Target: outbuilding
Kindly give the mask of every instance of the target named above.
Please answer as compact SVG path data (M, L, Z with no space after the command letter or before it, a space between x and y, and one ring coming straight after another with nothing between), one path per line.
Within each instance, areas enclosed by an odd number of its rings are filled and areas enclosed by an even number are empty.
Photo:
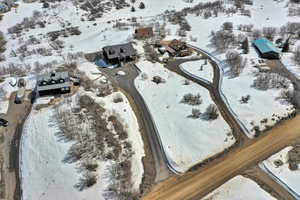
M152 27L147 27L143 28L139 28L135 30L134 38L135 37L137 39L143 39L153 37L154 33L153 35L153 31Z
M260 38L258 39L253 41L252 43L255 48L258 52L262 58L271 59L279 59L280 57L280 50L274 46L272 42L264 38Z

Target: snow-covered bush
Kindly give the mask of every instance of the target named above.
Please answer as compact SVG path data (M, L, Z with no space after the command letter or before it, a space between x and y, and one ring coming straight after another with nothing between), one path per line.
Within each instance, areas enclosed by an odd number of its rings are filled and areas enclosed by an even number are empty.
M229 48L231 45L235 43L235 37L233 33L229 31L220 30L212 34L211 42L213 46L215 46L218 51L224 51L224 50Z
M291 81L290 80L275 73L258 73L256 77L256 79L254 79L253 84L252 86L257 89L261 90L265 90L274 88L281 89L279 88L287 89L291 85Z
M217 119L219 115L217 106L214 104L210 104L206 109L205 113L203 114L203 118L207 120L213 120Z
M202 103L202 99L200 94L192 95L194 94L189 93L187 94L185 94L180 102L181 103L182 103L194 106L196 105L200 105Z
M232 77L236 77L240 75L244 68L247 62L247 59L244 59L237 51L233 50L230 50L226 52L226 60L229 65L230 69L230 74Z
M116 94L115 96L114 94L113 101L114 103L118 103L123 102L123 99L121 95L120 94Z
M247 96L242 96L240 100L241 104L245 104L249 102L247 101L249 101L251 96L249 95L245 95Z
M194 118L195 119L200 118L201 114L202 114L200 110L198 109L192 109L192 111L191 115L188 116L188 118Z

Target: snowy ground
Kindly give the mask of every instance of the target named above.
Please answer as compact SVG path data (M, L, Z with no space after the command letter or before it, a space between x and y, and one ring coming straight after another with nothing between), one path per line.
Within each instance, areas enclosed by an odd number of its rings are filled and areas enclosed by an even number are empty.
M164 68L161 64L157 63L153 64L147 61L141 61L136 64L142 72L148 74L148 79L143 81L141 77L136 78L135 85L144 98L157 126L164 148L169 159L175 168L179 171L184 171L199 162L221 152L226 148L230 147L235 141L232 136L228 136L227 133L230 132L230 128L220 115L217 120L209 121L201 119L193 119L186 117L191 114L192 108L199 108L203 113L209 104L213 103L207 90L193 83L189 85L184 85L184 78ZM180 103L183 96L188 93L200 94L204 102L199 106L192 106ZM157 84L151 81L153 76L160 75L167 83Z
M183 63L180 67L184 70L185 70L190 73L196 75L196 76L201 78L209 82L213 82L213 75L214 77L213 66L206 60L200 60L196 61L192 61Z
M282 59L281 59L283 64L287 67L287 69L291 72L299 79L300 79L300 66L298 64L297 65L293 59L293 54L291 53L283 53L282 55Z
M292 190L298 194L300 194L300 187L299 182L300 174L300 170L292 171L289 169L288 162L288 151L292 149L291 145L290 147L287 147L279 152L270 157L262 163L268 168L266 169L268 169L285 184L289 186ZM279 160L283 162L282 166L277 167L274 162Z
M258 200L275 200L275 198L273 197L261 188L255 182L250 179L246 178L242 176L236 176L206 196L206 197L202 198L202 200L241 200L245 199Z
M66 143L62 141L54 134L60 131L53 116L53 108L45 108L39 111L33 110L26 121L24 128L22 139L21 164L22 177L23 197L24 200L39 199L55 199L59 200L71 198L77 200L88 199L103 199L102 194L109 181L106 176L106 167L109 167L109 162L105 162L99 161L98 176L98 183L94 186L86 190L79 192L74 186L78 181L80 174L76 170L76 164L68 164L62 162L66 154L72 143ZM125 96L121 93L117 92L105 98L96 98L95 100L105 107L107 113L113 113L119 117L125 126L125 130L128 131L128 139L132 144L132 149L134 153L132 157L132 170L133 189L138 191L143 175L143 167L141 159L144 155L143 144L136 118ZM113 103L113 99L115 95L121 95L124 101L117 104ZM39 100L39 103L46 103L46 100ZM90 96L94 96L92 93Z
M255 78L252 74L256 69L248 65L240 76L232 79L225 77L223 80L223 84L222 89L228 101L231 108L237 115L244 125L250 130L255 126L259 126L261 130L265 129L265 125L271 126L275 124L279 117L274 117L273 115L285 117L294 110L292 105L286 102L275 99L280 96L281 90L277 89L271 89L264 91L255 89L252 85ZM246 95L250 95L250 99L248 103L242 104L240 101L241 97ZM267 123L261 123L261 119L262 120L266 118L268 119ZM251 131L251 134L254 134L254 131ZM274 118L274 120L270 119Z
M273 121L271 119L273 114L280 116L285 116L292 111L291 107L292 106L274 99L280 95L280 90L275 90L260 91L253 88L251 86L255 77L253 75L254 68L247 64L247 66L242 74L238 78L230 79L226 74L227 69L225 69L225 75L223 81L223 91L232 109L237 115L249 131L254 126L249 123L260 126L261 130L265 128L265 125L273 125L277 119ZM215 48L210 45L211 31L215 31L220 30L220 28L224 22L233 22L234 27L241 24L253 24L255 28L260 28L273 26L278 27L284 25L288 22L295 22L300 18L287 16L288 7L286 7L287 2L286 0L278 2L271 0L262 1L254 0L254 6L245 6L251 10L251 18L237 14L229 15L220 13L218 17L213 17L206 19L189 14L187 19L193 29L189 32L189 36L197 37L198 41L190 41L189 37L187 37L187 41L191 44L214 53L219 59L224 60L226 54L222 53L222 54L215 52ZM252 59L258 59L258 55L251 46L250 48L250 53L246 56L248 60ZM239 100L246 95L250 95L251 99L248 104L241 104ZM288 69L299 74L299 69L293 65L287 65ZM260 121L265 118L268 118L268 123L262 125ZM192 73L198 76L203 76L196 70ZM285 55L282 59L285 64L287 60ZM238 31L234 28L234 32L238 35ZM276 15L272 12L276 9ZM174 34L173 37L177 37Z
M253 0L253 6L246 6L245 9L249 9L251 12L251 18L238 14L232 14L228 15L220 13L218 17L212 17L208 19L204 19L203 17L198 17L194 15L188 15L187 19L190 24L192 28L188 35L199 38L196 42L190 41L190 43L203 48L209 51L214 51L214 49L208 45L210 40L211 31L218 31L224 22L232 22L235 27L241 24L247 25L248 24L253 24L255 29L260 29L264 27L280 27L285 24L289 22L298 22L300 17L294 17L288 16L288 7L286 6L289 1L287 0L280 1L268 0L260 1L262 0ZM273 12L276 10L276 13Z
M98 176L98 180L100 180L96 185L86 190L79 192L74 186L78 181L80 175L76 170L76 164L67 164L62 162L66 154L72 143L65 143L61 141L58 141L56 134L59 130L53 116L54 111L50 108L46 108L39 111L33 110L26 121L23 132L21 147L21 163L23 198L25 200L41 199L46 200L51 200L55 199L60 200L67 199L82 200L103 199L101 194L107 183L105 180L105 169L108 163L99 163Z

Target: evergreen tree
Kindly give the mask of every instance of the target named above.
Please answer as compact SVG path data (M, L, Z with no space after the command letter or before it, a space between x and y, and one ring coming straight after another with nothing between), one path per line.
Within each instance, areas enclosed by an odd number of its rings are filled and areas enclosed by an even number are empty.
M243 53L247 54L249 51L249 44L247 36L242 43L242 45Z
M139 5L140 10L141 9L145 9L145 5L142 1Z
M289 50L289 39L287 39L284 43L283 45L282 52L288 52Z

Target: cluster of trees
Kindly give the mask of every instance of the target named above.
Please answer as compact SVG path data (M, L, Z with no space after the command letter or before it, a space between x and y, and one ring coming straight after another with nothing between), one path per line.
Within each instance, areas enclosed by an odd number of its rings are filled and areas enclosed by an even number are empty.
M207 120L214 120L218 118L219 114L217 106L214 104L209 104L204 113L201 112L200 109L194 108L192 109L192 113L187 117L190 118L197 119L201 117L202 119Z
M146 7L144 2L140 2L139 6L137 7L140 9L145 9L145 7ZM135 12L135 8L133 5L131 8L131 12ZM135 0L131 0L131 1L134 5L135 1Z
M247 62L247 59L242 57L242 55L236 51L234 50L228 50L226 54L226 60L229 65L230 69L230 74L232 78L239 76L243 70Z
M182 103L194 106L196 105L200 105L202 103L202 99L200 94L193 95L192 93L187 93L189 94L185 94L180 102L181 103Z
M265 90L275 88L279 89L280 88L286 89L291 85L291 81L288 79L279 75L280 74L274 73L258 73L256 77L256 79L254 79L253 84L252 86L257 89L261 90Z
M211 33L212 37L211 38L211 44L216 47L217 50L220 51L224 51L224 50L229 48L234 44L236 43L234 34L230 31L219 30L219 31Z
M23 30L30 29L35 29L36 27L45 28L45 26L46 22L42 20L42 13L38 11L34 11L32 17L25 17L21 23L17 23L17 24L7 29L8 33L12 34L16 34L19 35Z
M4 35L2 31L0 31L0 62L5 60L5 56L1 53L5 52L6 48L6 41Z
M97 103L88 95L78 95L74 98L70 97L63 100L62 102L55 106L55 114L60 130L57 135L61 140L72 141L74 142L64 159L64 162L71 163L78 162L79 168L82 175L75 187L82 190L92 186L97 182L97 176L96 171L98 167L96 160L113 160L119 168L118 169L118 180L122 180L119 192L125 192L121 189L126 187L126 191L130 191L131 174L130 161L132 154L133 154L131 144L127 141L128 135L121 120L113 112L109 116L104 115L105 109ZM108 122L112 124L112 126L108 126ZM120 178L124 175L124 179Z

